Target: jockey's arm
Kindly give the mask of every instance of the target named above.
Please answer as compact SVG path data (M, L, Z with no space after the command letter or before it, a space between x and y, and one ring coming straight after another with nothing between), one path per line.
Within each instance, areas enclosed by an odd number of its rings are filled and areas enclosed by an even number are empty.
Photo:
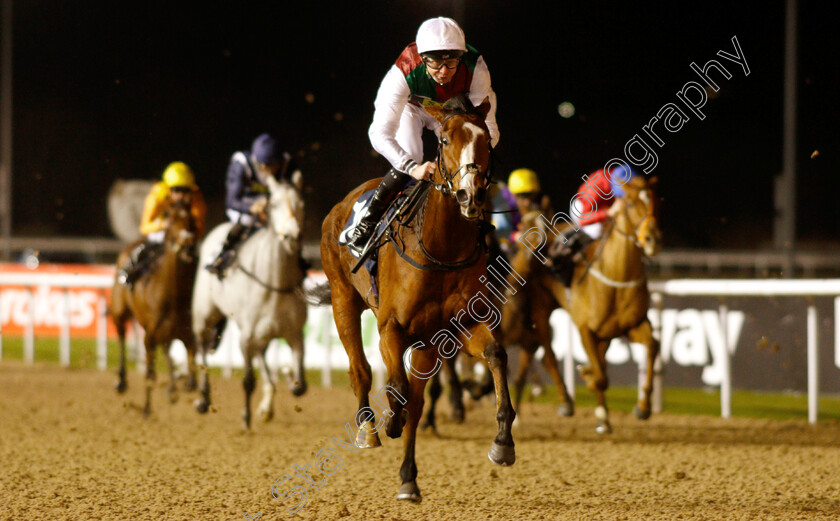
M495 147L500 139L500 135L496 119L496 114L497 102L495 93L491 86L490 74L483 57L479 57L474 68L470 89L469 97L474 106L480 105L485 98L489 98L490 104L490 109L485 119L491 138L491 146Z
M245 166L234 160L232 160L228 168L226 180L226 207L245 214L249 214L252 206L258 199L265 198L265 195L249 193L248 179L246 173Z
M387 160L397 170L404 173L409 173L418 165L399 144L396 137L402 115L410 95L410 89L401 71L396 66L392 66L382 81L374 102L375 110L372 123L368 133L373 148Z
M153 187L145 199L144 206L140 226L140 233L144 236L161 230L165 228L165 222L163 215L165 209L167 205L168 188L162 182L158 182Z

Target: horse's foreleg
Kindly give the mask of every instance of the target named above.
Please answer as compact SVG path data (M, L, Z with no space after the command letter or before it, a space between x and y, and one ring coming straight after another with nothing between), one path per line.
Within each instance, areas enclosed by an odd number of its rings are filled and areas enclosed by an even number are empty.
M155 360L156 346L155 341L152 339L153 335L147 333L144 339L146 358L146 368L145 387L146 397L144 409L144 416L148 416L151 411L151 396L156 380Z
M126 369L126 349L125 340L126 332L125 321L120 318L115 318L115 323L118 335L120 352L120 363L118 373L118 381L115 387L118 393L123 393L127 390Z
M251 425L251 408L250 403L252 395L256 386L256 381L253 369L253 356L244 339L241 347L244 359L244 374L242 383L245 396L244 405L244 409L242 414L243 422L243 426L245 430L249 430ZM243 333L243 339L249 337Z
M358 400L358 408L357 415L363 410L371 411L370 407L369 396L372 380L371 369L364 352L361 331L361 322L360 318L362 310L358 297L355 293L348 298L337 297L334 291L333 298L333 315L339 336L349 358L349 374L354 393ZM371 417L369 421L360 425L356 435L356 445L362 448L373 448L381 445L378 435L374 429L375 417Z
M380 331L380 351L389 376L387 384L401 396L406 396L408 392L408 383L404 365L403 356L407 348L403 329L394 321L388 321ZM392 438L400 438L405 422L404 403L396 398L393 394L388 393L389 405L391 413L386 424L386 434Z
M640 419L648 419L651 414L651 404L650 399L653 388L654 368L654 364L659 353L660 343L653 336L650 322L646 318L643 322L628 332L628 338L630 342L641 343L647 347L647 358L645 382L643 386L642 393L637 404L634 409L635 415Z
M292 337L287 339L292 351L294 367L294 379L290 388L291 393L295 396L301 396L307 392L307 386L304 367L304 345L303 334L301 330Z
M463 387L458 374L456 364L456 357L445 358L444 365L447 370L448 381L450 389L449 399L452 411L451 416L454 423L463 423L465 416L465 407L463 401Z
M168 366L169 372L169 385L167 391L167 395L170 403L176 403L178 399L176 384L176 378L174 362L170 353L170 346L166 346L164 351Z
M417 469L415 458L415 447L417 427L423 410L426 379L417 377L413 372L407 384L409 391L408 399L404 409L408 412L404 440L404 459L400 469L400 475L402 482L396 499L417 502L422 501L422 496L416 483ZM413 368L417 370L417 374L429 374L434 370L437 354L432 351L414 351L410 362Z
M595 414L597 420L596 431L600 434L610 434L612 430L609 420L605 392L608 387L608 379L606 373L605 353L610 341L597 338L592 332L584 328L579 328L580 335L589 360L590 365L581 369L581 375L586 382L588 389L595 394L597 403Z
M263 421L268 423L273 417L273 398L275 393L276 387L271 375L266 359L264 351L258 355L260 361L259 365L262 383L262 397L257 412Z
M552 343L552 332L548 317L544 317L539 320L535 320L537 336L545 352L543 360L544 367L555 384L558 397L561 401L557 413L560 416L571 417L574 413L574 405L558 366L556 357L551 345ZM570 382L571 386L575 382Z
M507 354L503 347L496 341L483 323L474 327L471 332L472 336L467 345L468 352L474 356L479 356L485 361L492 376L495 387L497 410L498 433L491 446L488 456L494 463L505 466L515 463L515 451L511 428L516 415L511 402L508 386L507 373Z

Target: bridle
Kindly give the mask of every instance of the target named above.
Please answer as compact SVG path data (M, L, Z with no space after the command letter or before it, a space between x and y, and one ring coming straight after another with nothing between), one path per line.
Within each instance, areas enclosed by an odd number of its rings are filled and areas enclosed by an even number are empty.
M644 248L645 238L650 227L654 225L655 221L655 217L653 213L653 200L648 204L646 204L647 212L644 218L636 224L631 232L627 232L616 226L616 231L625 238L630 241L644 253ZM637 200L631 201L623 201L622 213L628 223L632 223L629 213L629 210L639 204ZM650 193L649 188L643 188L639 193L645 192L650 198Z
M481 167L476 163L468 163L460 165L455 171L449 172L443 159L444 146L449 145L448 140L442 136L438 140L436 164L436 169L440 174L443 179L443 183L436 183L433 179L431 182L433 187L442 193L442 195L455 198L459 205L464 205L467 201L462 199L465 194L460 194L460 190L453 194L454 186L454 182L459 173L463 177L462 171L477 175L481 175ZM487 182L492 182L492 158L493 150L488 139L488 145L490 153L490 160L484 173L484 177ZM475 196L476 201L482 203L486 194L486 188L477 188ZM442 128L445 124L452 116L469 114L469 112L457 111L449 114L445 117L441 123Z

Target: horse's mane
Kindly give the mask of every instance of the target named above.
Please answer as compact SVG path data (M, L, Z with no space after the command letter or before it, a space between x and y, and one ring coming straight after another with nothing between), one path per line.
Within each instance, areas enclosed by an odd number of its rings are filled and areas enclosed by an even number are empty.
M458 94L445 102L444 107L451 110L456 114L471 114L480 115L480 113L466 94Z

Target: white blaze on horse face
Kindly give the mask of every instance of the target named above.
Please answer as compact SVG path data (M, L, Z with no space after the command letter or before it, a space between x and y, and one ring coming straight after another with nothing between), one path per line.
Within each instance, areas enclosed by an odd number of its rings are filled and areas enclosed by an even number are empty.
M460 175L459 188L466 190L471 197L470 204L466 207L462 207L461 211L463 215L469 218L474 218L478 214L473 198L476 192L475 182L477 171L473 170L466 170L465 165L476 164L478 138L483 131L476 125L468 122L463 125L462 129L466 135L466 143L461 151L460 161L459 166L461 174Z
M287 238L298 239L300 234L300 223L302 216L297 216L303 212L296 211L301 208L299 193L290 185L286 183L278 183L272 188L269 214L272 228L277 235Z

